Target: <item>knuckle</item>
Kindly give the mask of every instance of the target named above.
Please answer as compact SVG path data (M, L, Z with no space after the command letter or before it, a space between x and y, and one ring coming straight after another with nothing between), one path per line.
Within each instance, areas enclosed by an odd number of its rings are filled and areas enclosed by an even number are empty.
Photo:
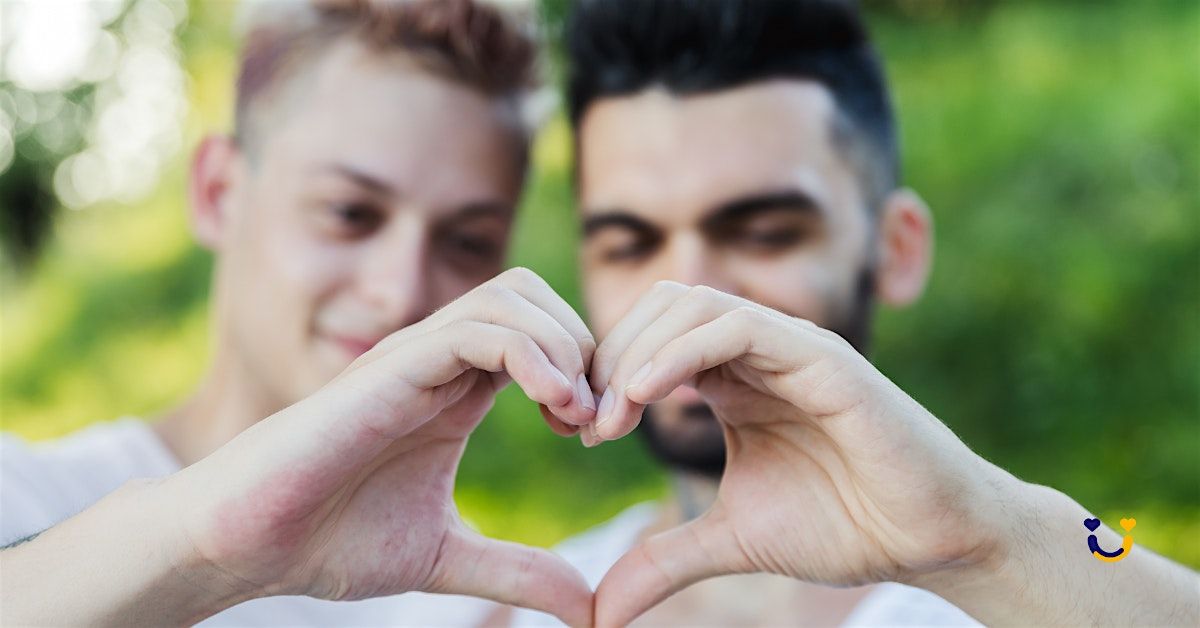
M513 338L512 344L516 350L524 354L532 355L542 353L541 348L532 338L525 334L514 330L508 330L511 334Z
M429 341L435 342L435 346L442 346L450 348L455 352L461 351L468 344L481 342L490 334L490 328L484 324L470 319L459 319L449 323L435 331L433 335L427 337Z
M616 356L616 350L612 345L602 344L594 352L592 361L594 369L599 369L611 364Z
M533 355L542 352L537 344L528 336L520 332L506 328L499 328L496 332L498 336L498 344L509 358L524 357Z
M788 318L795 324L801 327L812 329L820 329L813 321L802 317L796 316L789 316Z
M535 272L528 268L523 266L518 266L507 270L500 275L508 285L518 287L535 285L542 280Z
M768 317L757 308L747 305L739 305L731 311L731 314L740 318L751 320L761 320Z
M729 316L734 322L740 326L745 327L760 325L767 322L768 317L760 311L750 306L742 305L730 311Z
M500 299L503 294L510 290L497 281L493 280L476 287L470 294L472 303L475 305L490 303Z
M487 292L481 306L483 314L490 320L495 321L508 319L502 313L515 311L523 303L523 299L514 290L501 286L495 286Z
M560 329L554 334L553 347L556 353L560 352L573 362L579 357L579 344L576 338L571 334L565 330Z
M516 348L521 346L527 342L532 343L532 340L522 333L507 327L498 326L494 328L496 333L504 344L511 347Z
M476 321L469 319L457 319L448 323L440 329L443 333L452 336L465 336L480 333L481 330L477 327Z
M711 300L719 293L715 289L705 285L697 285L688 289L683 298L691 302L706 302Z
M663 296L682 294L688 290L689 286L676 281L668 280L657 280L651 289L651 294Z
M678 305L686 311L691 312L702 313L710 310L714 308L720 293L711 287L701 285L690 287L687 291L678 301Z

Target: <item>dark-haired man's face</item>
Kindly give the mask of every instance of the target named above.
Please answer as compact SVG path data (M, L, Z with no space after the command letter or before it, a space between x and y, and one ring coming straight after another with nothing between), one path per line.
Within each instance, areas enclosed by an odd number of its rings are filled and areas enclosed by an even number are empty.
M859 178L833 137L835 110L831 94L819 84L802 81L774 81L681 98L657 89L594 101L587 110L579 127L579 190L585 237L581 256L586 298L592 328L601 340L640 295L660 279L706 285L815 322L842 334L863 351L866 340L875 243L873 223ZM642 430L656 454L667 463L718 474L725 459L722 430L694 390L683 387L647 411Z

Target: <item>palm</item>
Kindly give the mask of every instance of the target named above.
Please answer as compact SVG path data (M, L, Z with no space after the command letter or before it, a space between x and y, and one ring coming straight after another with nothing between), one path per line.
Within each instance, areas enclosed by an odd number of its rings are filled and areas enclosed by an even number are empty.
M620 559L597 589L597 622L625 623L667 595L701 579L732 572L767 571L821 583L849 585L916 576L960 560L981 549L988 522L968 509L982 463L946 427L882 375L843 338L812 323L710 288L664 283L645 295L618 324L597 353L603 356L599 381L613 380L630 403L607 424L605 438L623 435L640 416L640 407L662 400L680 385L692 382L722 422L728 451L727 464L713 508L704 516L650 538ZM652 365L634 378L637 368Z
M515 268L496 277L425 318L384 338L319 391L255 424L203 460L170 478L165 493L186 496L175 514L190 547L183 553L235 584L240 595L302 594L333 599L355 599L417 590L475 596L549 612L573 623L586 623L591 614L591 591L578 571L549 551L484 538L461 522L453 498L454 479L466 442L502 387L515 380L530 399L551 409L555 421L580 425L594 419L595 408L584 405L575 386L596 343L573 309L530 271Z
M489 409L497 391L511 380L508 375L471 369L439 387L419 392L392 385L396 399L371 398L368 403L348 407L344 399L336 399L340 413L354 416L357 433L345 441L387 441L387 445L364 459L362 447L353 452L333 450L323 442L314 443L292 463L275 463L273 470L248 474L259 479L239 486L235 479L220 490L220 516L190 533L198 552L237 578L276 593L304 594L329 599L355 599L413 590L447 592L463 589L459 577L493 570L502 596L532 573L511 568L514 560L529 569L559 572L566 579L565 563L546 566L545 555L529 548L486 540L464 527L453 501L454 478L468 436ZM375 414L402 411L414 416L437 414L409 433L383 438L367 425L387 424L386 418ZM241 448L257 449L258 425L231 443L230 458ZM303 414L319 414L322 407L320 395L315 395ZM223 456L213 455L202 464L221 468ZM477 559L489 552L489 562L481 565Z
M913 445L907 435L879 424L877 395L890 392L891 384L856 354L847 362L818 364L798 373L764 373L733 361L702 374L698 387L726 427L728 462L713 513L743 549L739 570L776 572L813 582L848 585L894 579L902 569L917 568L934 547L941 553L963 552L939 525L930 525L930 505L954 503L950 495L936 494L930 486L948 486L944 481L933 482L925 465L913 465ZM942 520L945 530L960 529L961 522ZM864 383L863 373L872 372L879 382ZM962 515L946 509L941 512L952 519ZM913 402L909 410L925 412Z
M474 381L465 383L469 391L440 414L437 421L429 421L409 435L394 442L345 489L337 493L319 517L307 551L299 553L304 568L318 567L318 573L302 579L314 582L309 594L330 599L358 599L409 590L428 590L437 586L435 578L449 538L467 534L453 500L454 480L467 438L486 412L496 391L492 377L474 370L462 376Z

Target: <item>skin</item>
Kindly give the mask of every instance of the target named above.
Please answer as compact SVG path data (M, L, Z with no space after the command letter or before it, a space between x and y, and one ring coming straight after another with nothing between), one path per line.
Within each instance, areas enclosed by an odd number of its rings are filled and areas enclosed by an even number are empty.
M496 393L512 380L541 405L555 429L570 433L594 418L594 400L583 377L596 343L578 315L536 275L522 268L499 273L511 217L523 176L522 146L508 107L462 85L420 72L400 54L382 56L345 41L333 47L259 114L258 144L240 148L227 138L211 137L199 148L191 177L192 217L198 239L215 251L214 294L215 355L209 376L194 397L155 428L186 468L163 479L133 482L29 542L0 553L5 572L23 574L3 587L3 623L16 625L189 624L242 601L267 595L302 594L328 599L356 599L413 591L468 594L549 611L575 626L591 623L592 593L576 570L551 552L483 538L462 524L452 498L454 478L467 437L487 412Z
M859 271L872 263L887 276L881 278L878 296L890 304L906 305L922 291L932 249L929 214L919 199L910 192L898 192L888 202L883 221L896 245L883 264L874 263L888 253L871 232L877 228L866 208L859 180L832 144L829 120L835 111L828 93L817 86L796 82L778 82L678 101L662 91L646 91L632 98L602 100L590 109L581 126L580 199L586 236L581 259L590 322L600 337L606 336L635 301L658 280L668 279L691 285L705 285L825 324L844 318L852 306ZM698 428L685 420L679 407L698 398L683 389L654 408L662 428L680 436ZM720 433L713 424L698 440Z
M199 148L192 172L191 217L198 240L217 254L213 295L215 354L208 378L193 399L158 425L159 432L186 464L201 458L257 420L316 391L387 334L416 322L499 272L523 175L520 138L503 106L466 87L424 74L398 52L382 58L348 41L334 44L313 69L280 86L279 94L254 110L254 144L241 151L227 136L208 137ZM217 414L225 425L213 425Z
M1119 571L1095 572L1092 556L1070 550L1083 509L1053 490L1025 486L975 455L837 336L810 321L726 291L752 282L759 263L729 273L737 254L709 265L696 237L679 239L684 269L703 279L716 268L731 288L698 287L628 272L651 288L638 298L589 288L589 300L625 298L623 311L608 317L601 347L571 308L529 270L466 271L443 255L444 229L468 222L462 207L515 199L519 168L473 163L477 155L511 155L511 128L479 95L432 77L387 71L353 47L315 71L314 92L277 117L257 163L221 139L205 143L193 172L194 217L199 238L216 250L217 355L211 377L192 402L168 419L161 433L187 467L164 479L131 483L64 523L0 555L4 570L23 576L3 587L4 624L188 624L246 599L284 593L350 600L414 590L474 595L551 612L572 625L621 625L686 585L722 573L770 572L805 581L850 584L895 578L934 590L985 621L1163 623L1194 617L1195 576L1139 547ZM647 539L614 566L594 596L578 572L552 553L483 538L464 527L452 500L453 479L467 437L507 383L515 381L561 433L587 425L586 438L611 439L629 433L644 408L689 382L714 410L731 451L726 476L707 515ZM787 268L809 269L796 300L832 317L849 271L831 261L876 256L877 291L885 302L916 298L928 268L928 220L915 196L898 192L884 205L878 234L860 241L829 229L812 257L799 254ZM778 91L743 102L781 129L817 128L807 116L830 108L810 87L770 85ZM348 216L327 206L349 178L379 195L377 227L348 241L332 238ZM679 202L705 178L730 175L737 162L716 169L676 158L649 173L691 172L692 186L657 182ZM660 144L713 133L717 106L660 136L646 135L649 154L669 156ZM788 163L792 183L825 181L829 208L853 196L811 163ZM303 157L318 155L370 172L322 183ZM624 120L649 132L681 103L659 99ZM595 126L584 131L584 196L602 188L591 168ZM654 211L646 199L620 198L611 190L604 202ZM652 196L653 184L627 177L629 191ZM598 410L588 385L596 391L616 390ZM1113 545L1112 530L1100 528L1101 543ZM624 156L636 158L628 136Z
M580 206L586 235L581 257L589 321L600 339L611 338L614 327L633 323L626 313L662 279L712 287L831 326L850 315L860 269L871 263L879 278L876 297L900 306L917 297L928 271L931 245L929 214L918 197L907 190L889 196L879 223L867 210L860 182L832 141L830 120L835 110L828 92L814 84L788 81L679 99L660 91L646 91L632 97L600 100L590 108L580 129ZM828 589L791 580L789 586L762 577L732 576L678 594L646 616L647 624L704 622L738 607L749 596L761 600L759 614L730 621L761 621L777 608L791 620L830 623L843 617L866 591L856 588L832 597ZM667 440L680 449L708 448L724 439L720 422L686 417L684 407L702 400L695 389L683 385L654 405L654 419ZM718 481L704 476L676 471L675 495L651 530L667 530L703 513L716 498ZM602 369L613 360L602 353L593 365ZM584 444L597 442L585 429ZM887 239L873 231L886 226ZM613 351L612 340L601 345Z
M1024 483L970 451L945 425L887 379L842 337L821 326L840 322L849 309L859 269L874 268L876 299L899 306L919 297L930 267L932 221L916 194L899 189L888 196L873 218L856 184L855 172L831 140L833 101L824 87L801 81L775 81L680 99L655 90L598 101L588 109L579 128L581 203L587 236L582 257L589 314L600 343L590 368L590 383L602 397L595 422L580 433L586 445L623 437L634 429L651 403L663 434L696 444L718 430L727 448L726 466L704 513L642 540L610 569L596 591L596 624L623 626L668 597L704 579L729 574L771 573L818 585L854 586L896 580L932 590L986 623L1194 623L1200 616L1200 581L1192 572L1143 549L1134 568L1114 571L1084 552L1079 527L1087 512L1062 492ZM712 228L713 215L780 190L803 199ZM713 425L698 427L681 417L680 406L699 398L713 408ZM691 614L655 615L653 621L706 622L716 615L696 605Z

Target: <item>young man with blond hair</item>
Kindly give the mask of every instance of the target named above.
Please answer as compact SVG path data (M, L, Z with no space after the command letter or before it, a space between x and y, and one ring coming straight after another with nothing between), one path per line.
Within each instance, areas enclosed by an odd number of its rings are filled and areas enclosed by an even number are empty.
M11 437L3 439L0 537L4 583L0 619L5 624L179 624L205 619L224 625L287 624L470 623L482 602L463 598L431 608L419 594L338 605L324 600L355 600L413 591L470 594L540 608L578 625L591 619L591 592L573 568L549 552L485 539L462 524L451 497L456 469L468 435L490 406L497 391L514 379L564 433L594 417L594 398L581 383L595 343L575 312L533 273L519 269L501 273L507 238L524 179L531 136L521 106L536 82L536 46L528 33L494 7L465 0L408 2L262 3L251 21L241 60L235 134L209 136L198 148L190 174L190 220L199 241L214 252L212 366L192 397L151 425L134 418L94 426L53 443L31 446Z

